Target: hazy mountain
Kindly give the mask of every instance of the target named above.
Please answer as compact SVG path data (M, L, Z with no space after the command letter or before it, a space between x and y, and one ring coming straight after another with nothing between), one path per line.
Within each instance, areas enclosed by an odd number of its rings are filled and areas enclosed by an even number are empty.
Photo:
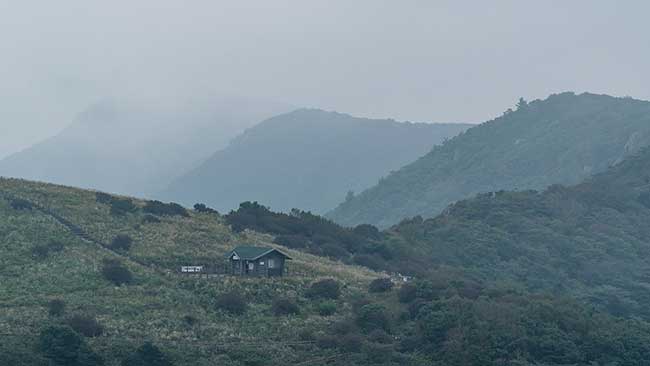
M248 130L236 139L225 149L216 153L198 168L176 181L161 195L165 198L191 205L197 202L203 202L221 211L227 211L235 208L243 201L256 200L277 210L289 210L295 207L320 213L333 208L346 197L346 192L362 190L376 183L379 178L424 154L434 146L466 129L469 125L457 124L399 123L392 120L376 120L353 117L345 114L309 109L304 109L271 118Z
M349 226L367 222L384 228L406 218L418 215L431 217L439 213L451 202L487 191L543 188L555 183L574 184L618 162L629 154L650 143L650 103L629 98L616 98L604 95L563 93L522 105L515 111L507 111L503 116L470 129L384 179L380 183L336 208L327 216L342 224Z
M287 106L262 100L239 98L220 98L215 100L168 104L158 103L138 103L119 101L106 101L92 106L78 116L70 126L55 136L32 147L12 155L0 161L0 175L9 176L103 190L117 193L147 196L164 188L175 178L195 167L212 153L226 146L228 141L248 127L266 118L290 110Z

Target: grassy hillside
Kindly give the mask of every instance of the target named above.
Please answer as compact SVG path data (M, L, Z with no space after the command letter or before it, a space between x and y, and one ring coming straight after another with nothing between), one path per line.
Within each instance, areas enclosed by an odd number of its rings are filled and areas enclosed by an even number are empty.
M515 111L509 111L500 117L469 130L380 181L380 183L341 205L327 216L337 222L349 226L366 223L387 227L407 218L419 215L432 218L451 203L485 191L541 189L553 184L577 184L591 175L602 171L650 143L650 103L629 98L615 98L603 95L563 93L522 105Z
M231 231L223 217L213 213L186 212L183 208L64 187L17 180L0 179L0 336L0 364L27 365L111 365L222 365L245 366L278 365L443 365L447 366L524 365L642 365L650 356L650 327L644 322L614 317L564 296L534 293L502 283L481 280L451 268L439 268L412 282L396 285L377 273L282 247L294 260L289 263L289 275L280 279L247 279L225 276L202 277L176 275L178 265L221 263L224 253L238 243L271 244L272 237L249 231ZM117 261L133 275L133 280L117 286L105 275L107 260ZM130 248L110 244L117 235L127 235L133 239ZM154 363L137 363L144 354L159 360ZM70 352L56 353L72 344L81 345ZM54 300L64 305L63 311L52 304Z
M392 120L374 120L354 117L344 114L319 110L303 109L271 118L248 130L236 139L225 149L216 153L198 168L174 182L160 195L165 199L181 202L189 206L201 201L224 213L237 208L240 202L251 200L263 202L276 210L285 212L295 208L321 213L332 209L345 198L348 191L359 192L377 183L380 178L425 154L435 145L458 134L470 126L463 124L445 124L399 123Z
M10 336L11 342L2 341L2 352L21 352L30 355L34 338L48 323L57 322L48 316L45 304L54 299L64 299L67 314L93 314L105 328L104 336L89 339L92 348L109 361L119 359L147 339L164 347L180 365L186 364L211 365L218 360L227 361L229 352L251 349L251 357L266 352L272 361L294 363L300 359L288 345L303 342L296 328L306 328L315 332L350 312L350 295L364 289L377 274L357 267L344 266L321 258L286 250L295 259L289 263L290 276L283 279L242 279L227 277L204 279L180 276L174 273L180 265L222 263L225 252L240 243L267 243L266 237L252 233L234 235L223 224L222 219L210 214L191 213L189 217L161 217L159 223L143 223L144 214L139 212L118 216L111 215L108 205L97 203L94 192L16 180L1 179L0 185L0 252L0 280L3 284L0 288L0 334ZM16 210L10 205L16 197L25 198L51 210L84 229L90 237L107 244L117 234L127 234L133 238L133 246L128 253L121 254L77 237L49 215L35 208ZM337 301L338 315L323 317L318 314L317 303L306 299L304 294L311 282L322 277L334 278L345 286L341 299ZM240 290L251 303L245 316L233 317L219 311L214 304L218 295L231 290ZM134 275L135 282L128 286L114 286L101 276L102 259L120 259ZM290 296L300 305L302 315L291 317L275 317L270 310L271 302L280 296ZM64 250L50 253L44 258L36 258L34 248L54 241L63 243ZM332 351L313 352L313 357L331 355ZM191 326L183 319L190 315L195 325ZM260 334L260 329L273 329L273 332ZM142 207L145 202L136 200L134 205ZM313 346L313 342L306 342L302 347Z

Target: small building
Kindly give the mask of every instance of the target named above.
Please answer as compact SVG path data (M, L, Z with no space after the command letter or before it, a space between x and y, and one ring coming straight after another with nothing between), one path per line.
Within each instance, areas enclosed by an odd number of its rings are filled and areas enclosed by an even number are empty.
M279 250L269 247L239 246L228 253L227 257L229 261L227 268L228 272L233 275L248 276L264 276L266 277L281 276L285 273L285 261L293 259Z

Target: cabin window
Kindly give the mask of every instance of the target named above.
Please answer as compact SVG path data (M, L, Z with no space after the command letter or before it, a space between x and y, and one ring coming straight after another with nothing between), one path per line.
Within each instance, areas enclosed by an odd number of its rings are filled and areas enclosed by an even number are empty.
M259 263L262 267L264 265L264 261L260 261Z
M254 263L248 263L248 268L249 270L253 270L254 268Z
M274 259L268 259L268 268L275 268L275 263Z

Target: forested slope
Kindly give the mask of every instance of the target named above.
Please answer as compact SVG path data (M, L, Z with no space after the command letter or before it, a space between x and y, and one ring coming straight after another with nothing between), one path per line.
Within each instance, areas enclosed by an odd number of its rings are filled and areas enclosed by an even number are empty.
M515 111L507 111L503 116L474 127L382 180L379 184L343 203L326 216L341 224L351 226L367 223L386 228L404 219L415 216L432 217L440 213L450 203L484 192L507 190L543 189L553 184L576 184L616 163L650 143L650 103L629 98L616 98L605 95L562 93L528 103L522 101Z

